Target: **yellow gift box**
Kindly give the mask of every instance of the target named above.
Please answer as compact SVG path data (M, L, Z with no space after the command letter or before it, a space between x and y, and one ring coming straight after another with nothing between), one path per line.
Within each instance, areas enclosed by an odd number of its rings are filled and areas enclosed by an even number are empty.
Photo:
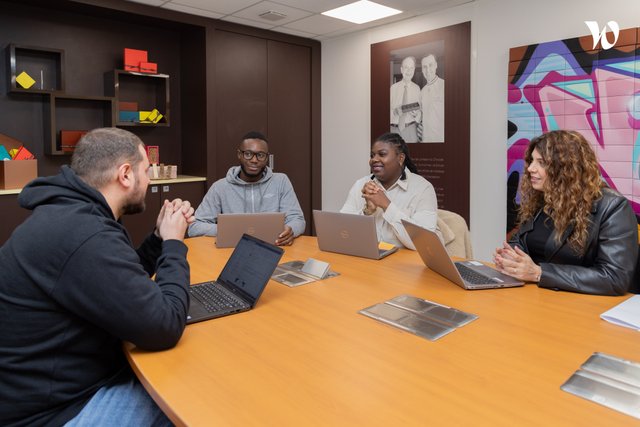
M139 111L139 120L140 122L151 123L158 123L163 117L163 116L158 110L154 108L152 111Z
M139 111L139 121L142 122L150 122L149 117L150 116L152 112L150 111Z

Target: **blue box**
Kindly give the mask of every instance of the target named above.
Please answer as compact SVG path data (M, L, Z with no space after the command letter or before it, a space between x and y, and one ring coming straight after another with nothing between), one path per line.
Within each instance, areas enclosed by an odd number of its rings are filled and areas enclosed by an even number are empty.
M138 122L139 120L139 113L136 111L119 111L119 121L122 122Z

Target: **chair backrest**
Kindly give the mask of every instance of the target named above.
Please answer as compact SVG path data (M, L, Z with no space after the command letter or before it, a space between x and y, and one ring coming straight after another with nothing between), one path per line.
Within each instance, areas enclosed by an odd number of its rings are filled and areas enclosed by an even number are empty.
M449 255L468 259L473 258L473 254L471 240L468 226L463 217L456 213L438 208L438 227L443 235L445 246Z

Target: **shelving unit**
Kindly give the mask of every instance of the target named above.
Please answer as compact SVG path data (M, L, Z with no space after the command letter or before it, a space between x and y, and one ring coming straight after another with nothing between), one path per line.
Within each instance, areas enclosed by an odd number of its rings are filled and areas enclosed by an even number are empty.
M152 74L133 72L122 70L115 70L105 73L105 93L115 98L115 111L114 116L116 121L116 125L121 127L134 126L144 126L148 127L165 126L170 126L170 86L169 75L163 74ZM158 110L164 117L157 123L147 123L120 121L120 113L119 102L134 102L138 103L138 109L144 111Z
M76 130L87 131L94 128L112 126L114 122L115 106L114 97L99 96L95 97L51 94L49 102L45 104L45 121L44 125L45 145L45 153L51 155L67 155L71 153L62 150L60 132L62 130Z
M9 86L8 91L15 93L35 93L46 94L60 92L64 92L65 88L64 70L65 56L64 50L9 44L7 48L7 52L8 56L7 60L8 66ZM21 87L16 81L17 76L24 71L36 81L33 86L27 89Z
M85 131L98 127L113 126L126 127L130 126L155 127L169 127L170 99L169 74L152 74L115 70L105 73L105 96L70 95L65 93L65 50L10 44L7 46L8 68L8 93L38 94L43 96L44 122L44 152L48 155L67 155L71 153L62 149L60 130ZM139 111L151 111L156 108L163 116L158 123L147 123L120 121L119 101L137 102ZM28 89L20 86L15 79L24 71L37 82Z

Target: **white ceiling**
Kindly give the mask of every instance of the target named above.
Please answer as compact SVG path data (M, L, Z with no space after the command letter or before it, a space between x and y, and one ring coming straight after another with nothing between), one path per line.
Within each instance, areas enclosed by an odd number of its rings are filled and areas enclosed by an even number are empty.
M320 13L354 2L354 0L194 0L126 0L133 2L160 7L177 11L246 25L319 40L327 39L353 32L398 21L471 2L475 0L371 0L389 7L404 11L399 14L365 24L355 24L322 15ZM276 12L287 16L277 21L268 20L258 16L269 11Z

